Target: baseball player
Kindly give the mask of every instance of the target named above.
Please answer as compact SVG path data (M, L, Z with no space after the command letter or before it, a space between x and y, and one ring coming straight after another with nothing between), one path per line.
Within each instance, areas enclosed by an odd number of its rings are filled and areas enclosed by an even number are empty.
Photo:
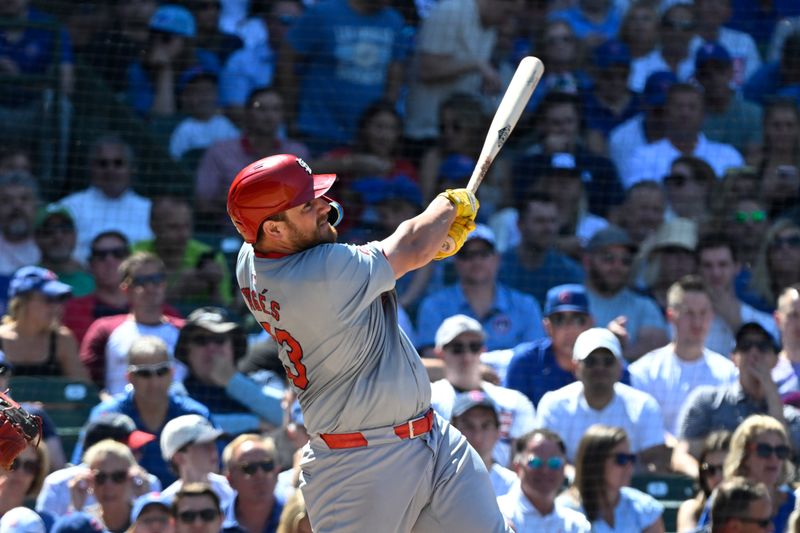
M245 241L238 256L237 277L244 299L254 317L276 339L287 375L297 392L310 440L303 450L301 486L314 532L494 532L507 531L482 460L461 434L430 409L431 386L420 357L397 324L395 280L410 271L457 252L474 226L478 203L473 194L464 189L449 190L437 196L421 214L400 224L394 233L382 241L359 246L336 243L335 223L341 218L341 208L324 195L334 183L335 175L314 175L306 163L293 155L274 155L251 164L238 173L228 192L228 214ZM439 248L449 235L456 245L444 253ZM328 222L335 207L337 221Z

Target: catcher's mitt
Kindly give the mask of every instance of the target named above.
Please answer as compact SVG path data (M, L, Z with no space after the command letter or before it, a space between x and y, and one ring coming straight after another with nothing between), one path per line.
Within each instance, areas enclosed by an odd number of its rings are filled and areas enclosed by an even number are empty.
M40 438L41 432L41 419L37 416L30 415L26 410L4 393L0 391L0 466L6 469L10 468L14 460L26 447L29 443Z

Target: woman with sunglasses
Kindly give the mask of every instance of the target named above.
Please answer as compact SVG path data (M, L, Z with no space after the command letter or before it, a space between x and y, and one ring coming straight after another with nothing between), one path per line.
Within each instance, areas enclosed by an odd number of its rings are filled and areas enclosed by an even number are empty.
M124 444L107 438L91 446L84 455L84 463L88 466L88 470L77 475L69 483L73 510L85 512L94 517L111 533L121 533L127 531L131 524L131 520L133 501L137 495L134 486L135 475L138 465L130 449ZM96 503L84 508L86 497L90 493L94 495Z
M664 177L663 183L669 206L666 218L677 216L690 219L699 224L703 224L709 220L710 214L709 200L717 180L714 171L710 165L701 159L691 156L682 156L671 163L670 174Z
M11 509L22 506L27 502L36 498L49 471L49 465L47 449L44 443L40 443L37 447L30 443L13 462L10 470L0 469L0 517Z
M677 519L677 529L679 533L695 531L699 519L713 490L719 485L723 478L723 464L728 452L731 436L729 431L722 430L713 432L705 439L698 460L698 482L700 489L696 496L683 502L678 510Z
M0 326L0 350L4 351L8 360L13 364L16 376L62 376L83 381L89 381L88 373L80 361L77 342L72 332L61 323L65 303L71 294L71 287L59 281L55 273L37 266L27 266L18 270L11 279L8 291L10 299L7 312Z
M800 282L800 226L788 219L782 219L775 222L767 231L759 251L748 288L770 305L773 310L776 306L777 298L783 289L793 284Z
M573 486L557 499L557 503L582 511L590 522L594 533L618 532L623 533L641 532L646 533L664 533L663 505L650 496L629 486L637 456L632 453L627 433L621 428L597 424L590 427L580 441L575 462L575 478Z

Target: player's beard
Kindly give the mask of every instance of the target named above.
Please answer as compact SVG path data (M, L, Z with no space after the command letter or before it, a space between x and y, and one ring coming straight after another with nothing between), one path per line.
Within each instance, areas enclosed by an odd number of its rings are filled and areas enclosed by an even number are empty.
M288 220L285 221L289 233L288 237L293 247L296 251L304 251L317 245L336 242L338 235L337 230L327 222L327 214L324 221L320 220L314 233L308 234L303 234L294 223Z

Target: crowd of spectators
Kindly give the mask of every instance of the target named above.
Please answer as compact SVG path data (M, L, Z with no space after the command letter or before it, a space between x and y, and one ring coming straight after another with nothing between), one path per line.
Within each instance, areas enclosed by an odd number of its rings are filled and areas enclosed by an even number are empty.
M0 6L0 383L14 394L15 377L86 384L100 393L73 449L62 446L58 425L40 404L44 440L24 451L10 472L0 472L0 533L26 523L41 530L188 531L200 522L207 531L310 531L300 491L300 449L309 437L273 340L248 318L232 273L239 241L225 210L227 188L239 170L260 157L292 152L318 172L340 177L330 193L347 208L339 239L355 244L383 238L445 188L464 186L475 164L489 119L522 56L542 57L546 71L509 142L479 188L478 225L458 254L397 280L400 324L422 356L431 379L433 407L465 434L489 470L502 512L517 531L665 531L664 506L631 486L632 475L679 475L697 479L699 490L677 513L678 531L725 531L733 522L798 532L795 465L800 451L800 3L727 0L153 0L80 2L9 0ZM144 134L159 157L192 175L191 187L178 193L166 183L142 187L135 131ZM90 132L71 115L91 98L90 85L130 113L130 126ZM71 180L47 181L47 135L68 139Z

